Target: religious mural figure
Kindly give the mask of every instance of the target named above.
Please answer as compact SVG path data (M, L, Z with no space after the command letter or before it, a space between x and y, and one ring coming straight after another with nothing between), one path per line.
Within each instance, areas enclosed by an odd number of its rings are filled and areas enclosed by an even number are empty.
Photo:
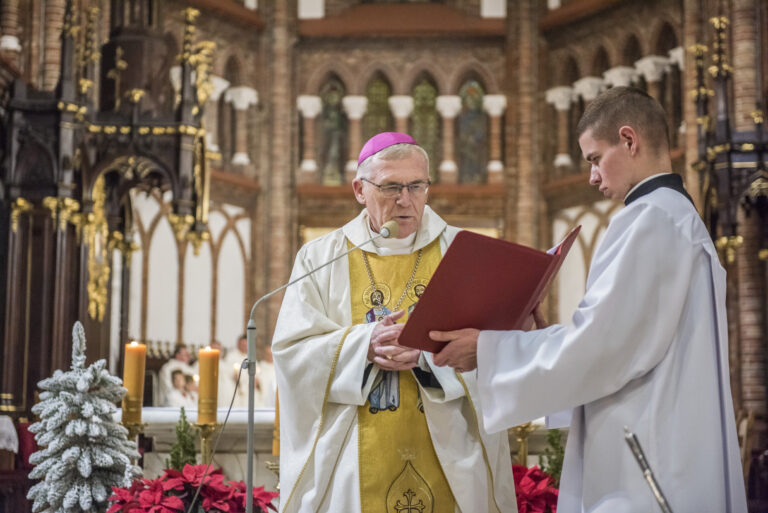
M474 184L485 183L486 179L487 149L488 133L487 118L483 110L483 101L484 91L482 86L477 80L468 80L461 88L459 93L462 103L462 109L458 121L458 133L459 179L460 183Z

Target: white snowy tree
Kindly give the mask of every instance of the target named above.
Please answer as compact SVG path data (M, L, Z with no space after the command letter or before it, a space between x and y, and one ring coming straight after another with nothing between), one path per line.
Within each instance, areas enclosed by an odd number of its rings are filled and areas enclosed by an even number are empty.
M27 498L33 501L33 512L38 513L72 513L105 511L108 505L107 499L111 494L111 486L126 487L141 474L141 469L130 462L138 457L135 442L127 439L127 429L113 420L117 404L125 394L121 379L110 374L103 359L85 368L85 334L81 324L77 321L73 328L73 348L72 369L66 372L57 369L53 376L37 383L41 391L40 402L31 409L41 419L30 427L40 448L29 459L35 467L30 474L30 478L42 480L30 489Z

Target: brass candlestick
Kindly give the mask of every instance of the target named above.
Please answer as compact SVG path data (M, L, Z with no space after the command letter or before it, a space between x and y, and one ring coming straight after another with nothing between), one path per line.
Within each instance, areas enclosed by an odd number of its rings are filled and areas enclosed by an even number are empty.
M122 423L124 427L128 430L128 439L137 443L137 453L138 451L138 447L137 438L139 434L143 433L145 428L147 424L140 422L123 421ZM137 463L138 459L132 461L133 464Z
M213 439L213 435L221 425L214 423L210 424L197 424L197 427L200 431L201 464L207 464L211 463L212 457Z
M273 462L269 461L265 463L266 468L274 473L277 477L278 481L276 485L276 491L280 492L280 484L279 480L280 476L280 466L279 461Z
M519 464L527 467L528 447L528 437L536 428L531 421L527 423L513 427L512 430L519 445L517 458Z

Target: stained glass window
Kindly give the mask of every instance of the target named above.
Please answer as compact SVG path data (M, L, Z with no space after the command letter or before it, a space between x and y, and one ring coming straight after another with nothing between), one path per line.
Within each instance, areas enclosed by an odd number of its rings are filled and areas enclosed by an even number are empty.
M440 118L436 109L437 90L432 81L425 77L416 83L412 91L414 102L414 108L411 118L410 134L426 151L430 159L430 167L429 172L432 182L436 181L437 175L436 171L441 160L440 149Z
M391 88L389 84L382 76L378 75L371 80L366 89L367 109L362 121L363 142L379 133L393 130L393 120L388 103L389 96L391 95Z
M462 104L462 109L458 117L458 134L456 152L458 156L459 182L469 184L484 183L486 179L486 166L488 158L488 121L483 109L484 88L477 80L470 79L460 88L459 93Z
M348 125L341 101L346 94L344 84L336 77L331 77L321 89L320 94L322 101L322 112L318 119L317 142L319 146L317 151L321 180L324 185L340 185L343 181L344 171L347 153Z

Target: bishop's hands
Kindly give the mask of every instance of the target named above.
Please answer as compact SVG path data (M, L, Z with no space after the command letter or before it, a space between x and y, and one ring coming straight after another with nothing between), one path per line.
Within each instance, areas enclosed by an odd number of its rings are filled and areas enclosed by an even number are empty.
M395 324L404 315L406 311L397 311L387 316L373 328L368 351L368 360L376 364L384 370L407 370L417 366L420 354L420 350L399 345L398 338L404 327L404 324Z

